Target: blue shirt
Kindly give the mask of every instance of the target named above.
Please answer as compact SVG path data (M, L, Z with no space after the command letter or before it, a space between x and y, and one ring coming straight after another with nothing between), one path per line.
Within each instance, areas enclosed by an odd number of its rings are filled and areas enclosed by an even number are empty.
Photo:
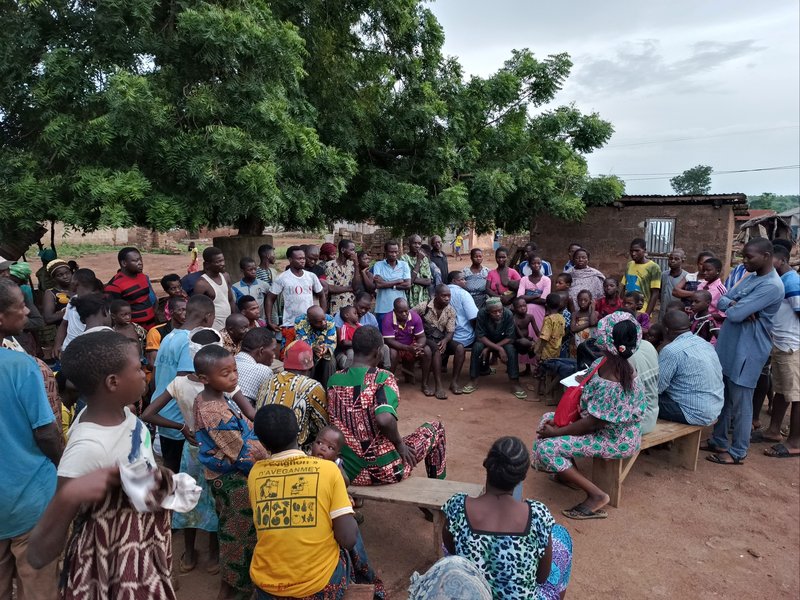
M468 346L472 344L475 338L474 328L471 322L477 317L479 311L471 294L459 286L454 284L449 284L448 286L451 292L451 298L450 305L455 309L456 315L456 326L453 338L454 341L463 345Z
M0 347L0 402L3 406L0 421L0 437L3 441L3 483L0 487L0 540L6 540L30 531L40 518L55 493L57 479L55 466L44 454L35 442L33 430L54 422L55 418L47 398L41 373L35 361L26 354Z
M730 272L724 283L726 289L730 289L734 287L739 280L745 275L746 271L744 264L740 263Z
M530 276L532 272L530 268L528 267L529 261L525 260L525 261L520 262L517 269L520 274L525 277ZM550 263L542 259L541 262L541 270L542 274L549 277L552 276L552 267Z
M359 320L359 323L363 326L372 326L380 329L377 319L374 314L370 312L366 312ZM337 329L342 327L344 323L338 311L334 316L334 323Z
M177 329L169 333L162 341L155 362L155 389L152 399L156 398L164 392L169 384L173 381L179 372L194 372L193 360L190 354L189 347L190 335L188 330ZM184 424L184 419L175 399L171 399L159 413L160 416L178 423ZM185 438L179 430L159 427L158 432L160 436L175 440L181 440Z
M720 362L714 347L708 342L689 331L680 335L662 349L658 359L659 370L658 381L658 393L665 394L678 404L688 423L694 425L709 425L716 420L722 409L724 401L724 387Z
M398 260L395 267L391 267L386 260L376 262L373 266L373 275L382 277L385 281L411 280L411 271L408 263ZM406 299L406 293L402 290L394 290L390 288L377 289L377 295L375 313L382 314L393 311L393 303L398 298Z
M718 300L718 309L727 313L719 334L716 349L724 374L735 384L748 388L755 388L762 369L768 358L772 348L771 334L775 317L784 296L784 288L778 273L774 269L763 276L751 275L741 281L738 286L730 290ZM758 315L755 321L750 321L749 317L754 314Z

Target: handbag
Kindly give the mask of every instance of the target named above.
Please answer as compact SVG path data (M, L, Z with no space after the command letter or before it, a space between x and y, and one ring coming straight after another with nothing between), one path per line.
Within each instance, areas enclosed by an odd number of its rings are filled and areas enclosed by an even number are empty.
M576 386L571 386L566 389L561 398L556 409L553 421L556 427L563 427L578 420L580 415L580 401L585 384L596 374L600 367L604 364L606 359L604 357L593 370L589 372L585 378Z

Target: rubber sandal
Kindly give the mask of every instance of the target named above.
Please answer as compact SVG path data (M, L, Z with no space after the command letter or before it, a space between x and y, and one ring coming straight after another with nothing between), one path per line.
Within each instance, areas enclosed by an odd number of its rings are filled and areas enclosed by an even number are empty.
M477 387L470 384L468 384L462 388L462 394L469 394L474 393L477 389Z
M711 454L706 456L706 460L713 463L723 465L733 466L734 465L741 465L744 463L744 459L739 459L731 456L732 461L726 461L720 458L719 454Z
M525 400L528 398L528 394L524 391L521 390L513 392L513 395L517 398L521 400Z
M572 508L567 510L562 510L562 513L565 517L576 520L606 519L608 515L607 515L606 511L602 510L592 511L583 505L579 504Z
M770 457L775 458L779 458L800 457L800 453L791 453L787 447L783 444L779 443L763 451L764 455Z

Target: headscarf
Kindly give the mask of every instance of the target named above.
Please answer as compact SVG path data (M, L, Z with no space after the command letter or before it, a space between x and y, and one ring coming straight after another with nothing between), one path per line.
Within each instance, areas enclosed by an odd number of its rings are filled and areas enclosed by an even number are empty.
M57 254L55 250L51 248L47 248L41 250L38 254L43 263L46 264L56 259L57 258Z
M64 267L71 270L68 263L66 261L59 259L55 259L47 263L46 268L48 275L52 275L57 268Z
M192 360L200 349L208 345L215 345L223 347L223 342L221 337L217 331L212 328L204 327L198 327L190 331L189 336L189 351ZM217 335L218 341L212 342L207 344L203 344L192 341L194 335L203 331L209 331L213 332Z
M17 262L10 266L9 270L11 275L23 281L27 281L32 273L30 265L26 262Z
M322 244L320 248L320 252L329 256L337 256L337 247L333 243L327 242Z
M608 352L614 355L618 355L628 349L624 346L616 347L613 338L613 329L616 324L625 321L631 321L636 326L637 338L635 346L632 351L635 352L638 348L642 339L642 331L640 325L636 320L629 312L618 310L605 317L599 321L596 330L596 342L599 347Z
M487 298L485 302L485 307L488 309L494 306L502 306L502 303L499 297L493 296Z
M426 572L422 575L416 572L412 575L408 596L410 600L449 600L459 598L474 600L492 600L492 594L491 589L482 572L476 565L461 556L448 556L439 560Z

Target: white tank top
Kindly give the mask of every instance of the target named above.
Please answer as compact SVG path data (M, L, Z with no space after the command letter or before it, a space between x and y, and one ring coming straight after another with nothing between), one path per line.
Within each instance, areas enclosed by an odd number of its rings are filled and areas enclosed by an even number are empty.
M231 313L231 309L228 297L228 287L226 279L221 274L222 281L219 285L205 273L201 277L207 281L215 293L214 301L215 311L215 318L213 326L214 330L221 331L225 326L225 322L227 318Z

